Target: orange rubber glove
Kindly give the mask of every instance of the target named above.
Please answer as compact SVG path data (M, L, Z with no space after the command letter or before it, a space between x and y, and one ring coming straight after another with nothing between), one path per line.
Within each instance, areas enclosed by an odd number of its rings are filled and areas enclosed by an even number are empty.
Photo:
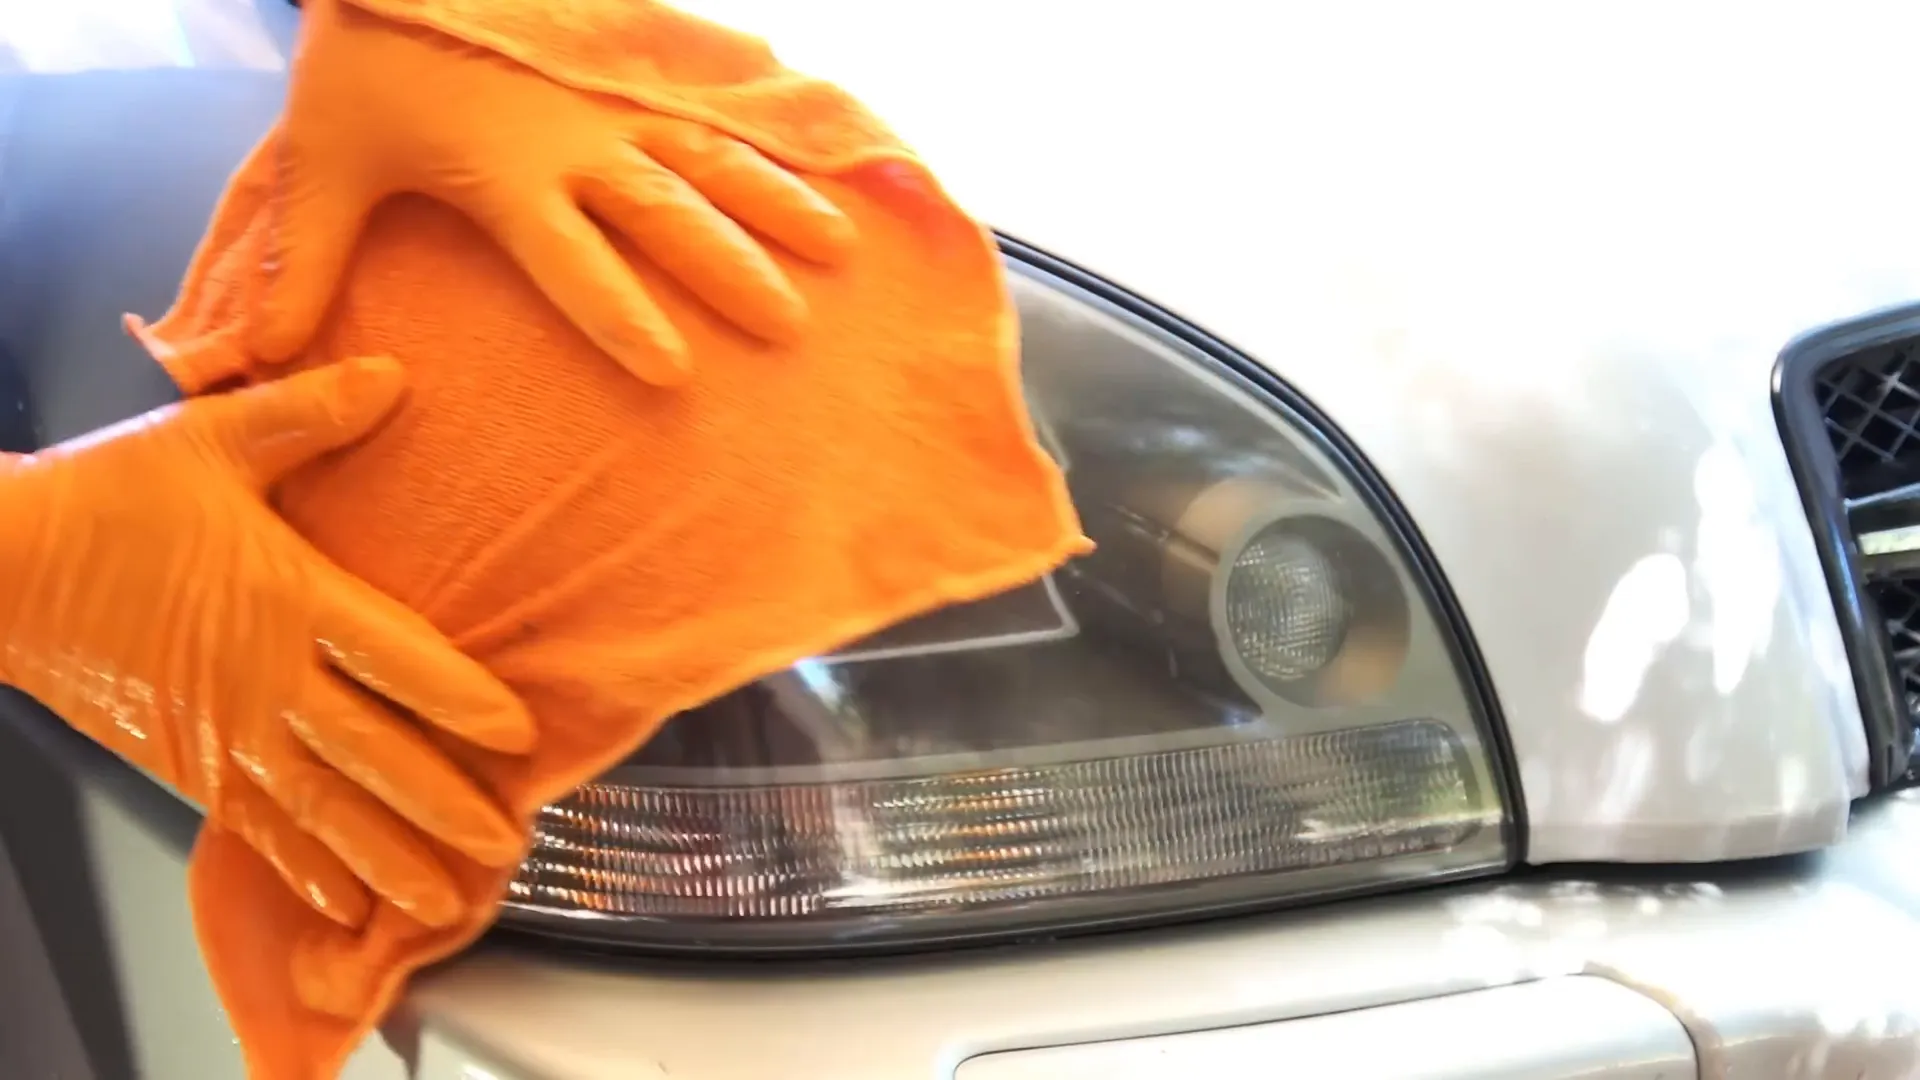
M330 563L268 508L265 490L286 472L371 432L400 400L404 376L390 361L364 361L304 373L279 383L166 408L37 454L0 457L0 680L32 695L65 720L206 808L211 828L229 830L262 854L288 886L335 922L356 927L369 918L370 889L431 926L463 916L464 902L422 832L490 866L512 866L522 854L520 829L395 708L485 748L524 754L535 739L531 718L510 691L442 638L423 618Z
M748 227L805 260L832 265L853 246L853 226L833 204L746 144L669 116L645 116L619 103L565 87L517 63L435 32L381 18L335 0L309 0L279 147L280 188L269 263L274 269L248 345L269 362L290 358L308 342L322 320L372 208L392 193L418 192L451 204L481 225L586 336L643 381L676 385L691 374L685 341L594 220L616 230L712 310L758 339L790 343L806 321L805 302Z

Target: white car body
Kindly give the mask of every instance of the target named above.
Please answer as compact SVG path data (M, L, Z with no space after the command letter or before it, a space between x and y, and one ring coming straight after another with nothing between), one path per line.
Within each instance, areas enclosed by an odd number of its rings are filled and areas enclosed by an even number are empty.
M1790 339L1833 321L1920 299L1920 148L1911 139L1910 50L1920 11L1910 5L1250 4L1225 0L1164 4L708 0L692 9L766 36L790 65L834 78L862 97L929 159L965 207L1004 232L1090 270L1228 341L1301 391L1354 440L1409 512L1453 589L1484 658L1518 767L1529 869L1511 878L1161 930L949 954L752 967L587 958L527 941L487 944L419 981L387 1035L355 1059L353 1077L594 1078L1172 1076L1920 1076L1920 797L1869 794L1868 744L1835 609L1773 410L1772 369ZM297 14L274 0L207 0L174 8L201 45L138 55L51 46L44 25L0 84L0 346L11 333L4 290L43 266L29 386L55 439L163 400L157 371L80 388L43 370L104 349L135 370L111 316L163 309L224 172L271 118ZM37 757L0 757L0 787L26 768L73 801L106 959L71 961L24 897L38 886L22 858L0 881L0 946L45 977L0 994L0 1058L167 1078L238 1077L238 1056L197 961L180 884L192 815L67 731L17 732ZM34 160L20 137L51 80L121 79L95 120L137 100L137 77L171 68L220 83L217 117L172 115L168 161L72 149ZM78 201L39 160L128 164L118 206ZM118 1035L79 1015L100 994L116 1001ZM106 121L66 128L75 144L114 135ZM1 41L27 8L0 4Z

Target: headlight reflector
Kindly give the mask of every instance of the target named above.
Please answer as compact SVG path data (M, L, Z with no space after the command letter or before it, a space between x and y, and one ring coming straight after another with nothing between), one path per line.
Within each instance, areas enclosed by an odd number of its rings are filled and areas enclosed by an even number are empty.
M1250 669L1267 685L1294 683L1324 668L1336 656L1345 636L1351 607L1337 566L1311 541L1284 527L1271 527L1256 535L1238 552L1228 573L1226 619L1233 646Z
M679 948L783 949L917 943L1186 915L1505 867L1508 819L1485 702L1468 666L1470 652L1359 463L1346 459L1303 413L1253 387L1224 362L1093 291L1024 262L1012 263L1029 399L1098 549L1036 585L913 620L676 718L630 761L543 813L533 852L511 888L503 924L612 943Z

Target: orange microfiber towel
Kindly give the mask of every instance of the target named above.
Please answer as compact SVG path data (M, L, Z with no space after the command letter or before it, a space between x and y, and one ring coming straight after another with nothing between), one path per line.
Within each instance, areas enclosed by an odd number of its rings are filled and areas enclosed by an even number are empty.
M500 757L446 740L442 744L530 828L535 812L632 752L671 715L917 613L1026 583L1086 548L1061 475L1038 444L1020 399L1015 316L991 238L953 206L921 164L844 93L781 69L762 43L640 0L493 0L471 5L406 1L367 5L499 49L558 77L682 118L716 125L805 176L858 227L857 249L835 270L778 255L812 313L800 343L776 347L743 335L629 252L633 269L686 336L698 374L676 391L646 386L599 353L469 221L424 197L393 198L375 214L317 342L290 367L250 363L239 347L260 285L276 183L270 136L233 178L171 313L137 333L189 394L371 353L396 357L409 371L410 397L371 440L293 476L275 495L285 517L332 559L425 615L524 697L540 728L532 759ZM332 1077L417 968L456 953L487 927L510 876L440 853L460 878L469 915L453 930L431 931L384 904L357 937L310 911L249 848L210 825L195 848L189 881L204 956L257 1078Z

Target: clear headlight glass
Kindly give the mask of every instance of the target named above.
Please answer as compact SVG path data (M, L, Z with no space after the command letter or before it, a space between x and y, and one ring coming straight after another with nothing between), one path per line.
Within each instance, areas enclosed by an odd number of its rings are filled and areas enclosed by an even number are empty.
M533 851L512 886L502 924L610 943L677 948L775 950L934 942L1178 917L1503 868L1509 863L1508 820L1489 719L1439 595L1360 473L1302 413L1244 379L1226 362L1066 278L1015 258L1011 278L1021 313L1028 398L1098 550L1026 589L934 613L776 675L675 720L625 764L542 814Z

